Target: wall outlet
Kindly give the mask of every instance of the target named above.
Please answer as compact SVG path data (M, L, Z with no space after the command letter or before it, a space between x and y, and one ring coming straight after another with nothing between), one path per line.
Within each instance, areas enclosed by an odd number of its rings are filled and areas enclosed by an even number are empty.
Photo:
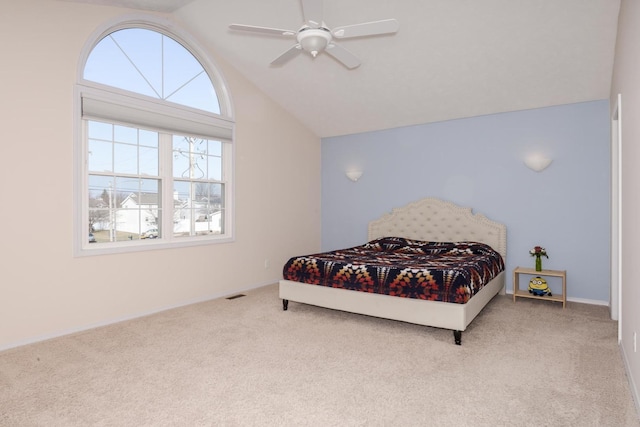
M267 269L269 268L269 261L270 260L266 259L264 261L264 268Z

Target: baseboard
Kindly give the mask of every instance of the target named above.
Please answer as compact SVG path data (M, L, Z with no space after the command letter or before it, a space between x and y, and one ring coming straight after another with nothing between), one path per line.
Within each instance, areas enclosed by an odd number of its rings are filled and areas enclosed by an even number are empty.
M81 332L122 322L155 314L161 312L181 307L212 300L226 297L235 294L248 291L272 284L278 283L278 278L264 283L259 283L225 292L223 293L218 293L180 302L176 304L161 307L151 310L117 318L110 319L92 324L80 326L76 328L66 329L43 335L33 337L0 346L0 352L11 349L48 340Z
M567 297L567 301L569 302L573 302L586 304L595 305L605 306L609 307L609 301L596 300L577 298L570 297L572 298ZM509 290L505 292L510 295L513 295L513 289Z
M593 300L589 299L573 298L567 298L567 301L586 304L595 305L605 306L609 307L609 301Z
M640 420L640 395L634 378L629 367L629 362L623 345L619 344L620 352L622 358L626 376L635 405L636 413Z

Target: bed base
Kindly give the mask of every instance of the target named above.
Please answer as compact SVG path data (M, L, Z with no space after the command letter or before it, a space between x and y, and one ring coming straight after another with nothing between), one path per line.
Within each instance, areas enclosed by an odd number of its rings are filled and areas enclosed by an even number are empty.
M505 272L501 273L485 286L465 304L450 303L437 301L428 301L355 291L345 289L306 284L282 279L279 284L279 296L282 300L283 310L288 310L289 301L296 302L349 312L421 325L453 330L455 344L461 345L461 337L462 333L488 302L497 294L505 294Z
M454 330L453 333L454 337L454 341L456 345L461 345L461 341L462 331L458 330ZM283 304L283 310L286 311L288 310L288 306L289 300L285 299L282 300Z

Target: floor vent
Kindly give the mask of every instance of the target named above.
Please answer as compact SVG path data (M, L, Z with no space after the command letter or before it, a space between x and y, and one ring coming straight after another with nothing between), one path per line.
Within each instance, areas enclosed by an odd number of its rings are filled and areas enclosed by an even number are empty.
M246 296L247 295L242 294L239 294L225 298L228 300L232 300Z

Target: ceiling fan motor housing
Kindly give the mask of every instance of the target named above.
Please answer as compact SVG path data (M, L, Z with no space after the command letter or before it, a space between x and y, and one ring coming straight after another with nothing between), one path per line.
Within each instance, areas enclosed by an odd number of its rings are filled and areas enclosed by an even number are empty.
M332 40L331 32L327 29L322 27L320 28L302 28L297 34L297 39L302 48L309 53L315 58L319 52L323 51Z

